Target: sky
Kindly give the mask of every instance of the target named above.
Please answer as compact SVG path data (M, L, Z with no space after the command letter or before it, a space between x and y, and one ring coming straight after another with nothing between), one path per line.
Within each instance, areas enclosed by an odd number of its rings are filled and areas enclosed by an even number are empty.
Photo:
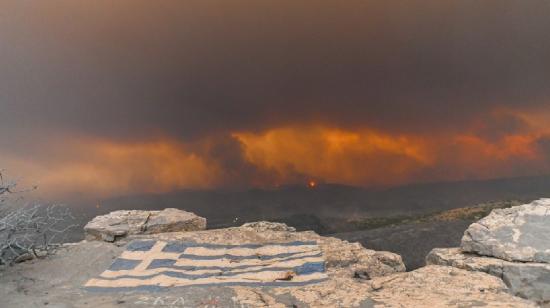
M419 183L550 174L550 3L546 1L442 1L438 0L376 1L183 1L103 0L89 1L55 0L48 1L0 0L0 168L18 179L35 184L52 196L79 194L107 196L186 189L269 187L313 181L373 187Z

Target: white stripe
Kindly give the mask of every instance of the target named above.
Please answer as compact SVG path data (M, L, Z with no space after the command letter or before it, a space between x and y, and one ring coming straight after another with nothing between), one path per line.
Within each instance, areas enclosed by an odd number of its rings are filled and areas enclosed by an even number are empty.
M311 263L324 262L323 258L317 257L306 257L299 259L286 261L265 263L265 264L250 267L242 269L237 269L228 271L216 270L182 270L169 267L141 270L126 270L112 271L108 270L99 275L104 278L113 278L123 276L148 276L168 271L194 275L208 274L225 273L237 273L249 271L281 267L297 267L305 264L306 263Z
M282 261L290 257L285 257L274 258L268 260L256 259L247 259L241 260L221 259L205 260L183 259L178 259L174 265L179 266L195 266L199 267L204 266L234 267L246 265L251 266L266 264L270 264ZM315 255L320 253L320 249L316 251L312 251L300 253L292 256L293 257L299 257Z
M228 249L222 248L189 247L185 249L184 254L207 256L211 256L229 254L239 256L253 256L258 255L267 256L288 253L295 253L320 251L318 245L283 246L285 245L270 245L254 249L248 248L232 248ZM162 252L158 247L166 245L166 242L158 241L151 250L145 251L125 251L121 254L120 258L132 260L143 260L153 255L157 259L178 259L182 253L180 252L175 253L171 252Z
M151 255L154 255L155 259L178 259L181 254L182 253L170 253L159 251L154 252L148 251L124 251L120 256L120 258L132 260L142 260L146 258Z
M87 282L85 286L88 287L128 287L151 286L169 287L180 286L184 286L202 284L240 283L245 283L256 282L260 283L265 282L285 282L280 279L286 276L286 272L278 272L274 271L272 272L252 273L229 277L222 277L218 276L191 280L161 275L145 280L129 278L123 278L115 280L92 279ZM305 282L327 278L326 273L313 273L306 275L299 275L292 278L293 279L287 282Z
M143 270L147 269L147 268L153 260L157 259L156 255L160 253L162 253L162 249L166 246L167 242L157 241L153 247L148 251L148 255L147 253L142 260L142 262L135 267L134 270Z
M318 249L318 245L306 245L292 246L272 245L268 245L257 248L220 248L198 247L189 247L185 249L184 254L188 254L206 256L213 256L227 254L238 256L270 255L275 255L285 253L296 253L310 251Z

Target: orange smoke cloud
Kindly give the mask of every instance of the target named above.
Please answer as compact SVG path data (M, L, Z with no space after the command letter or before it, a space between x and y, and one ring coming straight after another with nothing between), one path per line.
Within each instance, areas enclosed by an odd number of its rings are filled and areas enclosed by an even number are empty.
M260 133L241 132L232 134L244 145L245 156L248 161L262 169L275 170L280 182L296 181L302 174L304 178L317 178L325 181L357 185L390 185L419 182L493 178L541 174L550 172L549 153L540 148L540 142L550 138L550 126L544 122L540 111L529 114L520 114L513 111L498 110L483 120L484 125L465 127L464 132L450 132L442 131L424 135L402 134L392 134L365 128L346 130L320 125L290 126L270 129ZM522 123L521 129L505 129L509 120L517 120ZM493 136L486 136L483 127L488 127Z
M180 143L173 140L162 140L147 142L125 143L85 138L79 142L74 141L66 143L60 147L59 155L63 155L61 159L52 158L34 163L23 161L15 162L16 169L24 173L27 182L31 181L39 185L44 193L54 195L66 192L97 196L104 196L121 195L131 193L140 193L163 192L183 187L194 188L200 188L211 187L217 184L218 170Z
M457 135L456 141L466 152L470 152L480 158L486 157L488 159L492 159L496 161L505 161L514 157L521 157L528 160L536 159L537 155L536 148L532 145L536 142L537 137L533 135L515 135L505 136L501 141L496 143L488 141L474 135ZM482 159L480 162L485 163Z
M349 131L321 126L297 126L291 127L277 128L258 134L244 132L232 134L244 145L245 156L248 161L262 169L274 170L279 177L278 182L292 182L298 180L301 176L318 178L332 182L362 185L366 183L373 184L387 184L402 180L404 176L432 163L433 157L426 149L426 145L422 139L409 136L394 136L369 130Z
M443 131L427 135L389 133L365 127L343 129L328 125L310 124L281 126L258 132L242 131L216 137L210 136L188 144L172 138L162 138L142 142L119 141L82 137L64 139L62 143L51 144L51 149L37 160L8 157L7 165L43 188L45 192L55 195L69 192L97 196L109 196L136 193L164 192L184 188L212 188L240 183L244 186L271 186L288 183L300 183L314 187L309 183L329 182L365 186L390 185L428 181L475 179L550 173L550 147L544 148L545 143L550 145L550 132L541 117L513 113L513 118L521 118L526 125L517 131L512 130L489 136L480 132L483 125L466 127L463 132L456 133Z

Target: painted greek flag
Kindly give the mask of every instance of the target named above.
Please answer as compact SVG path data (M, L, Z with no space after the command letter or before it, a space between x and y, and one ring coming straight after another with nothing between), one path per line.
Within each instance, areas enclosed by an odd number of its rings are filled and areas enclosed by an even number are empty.
M152 240L132 241L121 255L113 264L97 278L89 280L84 286L90 290L103 290L138 289L155 290L169 287L234 285L247 286L290 286L303 285L321 282L327 278L322 252L316 242L296 242L261 244L226 245L188 242L168 242Z

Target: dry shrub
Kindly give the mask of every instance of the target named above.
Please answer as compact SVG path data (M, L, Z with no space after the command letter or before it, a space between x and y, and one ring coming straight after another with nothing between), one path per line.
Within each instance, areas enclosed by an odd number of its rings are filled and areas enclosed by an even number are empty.
M44 205L37 203L27 203L24 199L24 194L37 188L26 190L17 190L17 182L5 180L1 170L0 171L0 264L5 265L9 265L34 258L41 258L53 253L59 247L70 230L77 225L71 224L74 220L68 208L54 205Z

